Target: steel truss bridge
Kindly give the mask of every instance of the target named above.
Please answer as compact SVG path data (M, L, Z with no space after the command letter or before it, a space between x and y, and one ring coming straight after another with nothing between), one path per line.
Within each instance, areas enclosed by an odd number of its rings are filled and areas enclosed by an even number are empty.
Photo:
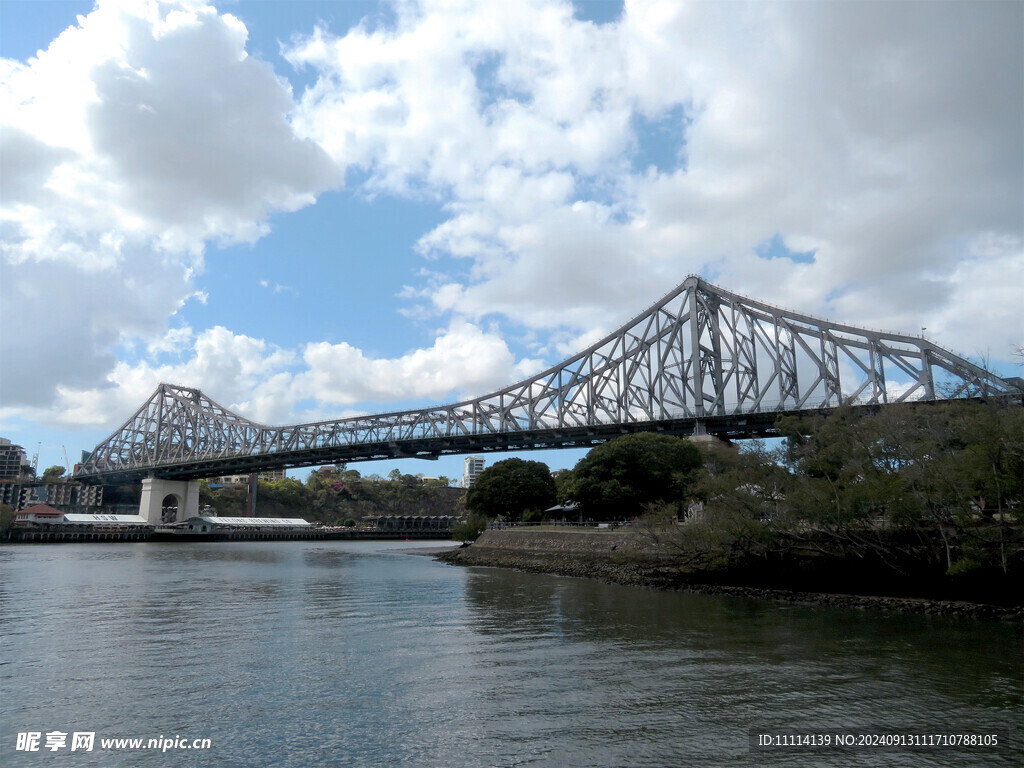
M1005 380L921 337L871 331L804 315L734 294L692 276L653 306L586 350L530 378L490 394L450 405L287 426L267 426L250 421L213 401L198 389L162 384L128 421L93 450L74 476L91 482L126 482L148 477L188 479L282 468L403 457L434 458L453 454L591 446L628 432L657 431L680 435L711 434L728 440L771 435L780 412L813 412L847 403L856 406L1021 394L1024 389L1021 379Z

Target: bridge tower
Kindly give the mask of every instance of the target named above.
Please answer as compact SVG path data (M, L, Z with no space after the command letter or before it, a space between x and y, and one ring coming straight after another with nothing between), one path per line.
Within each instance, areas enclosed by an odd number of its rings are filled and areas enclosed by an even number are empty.
M142 480L142 490L139 514L145 518L150 525L165 525L183 521L199 515L199 480L180 481L160 479L151 476ZM166 501L173 501L175 511L171 519L164 519L164 508L172 506Z

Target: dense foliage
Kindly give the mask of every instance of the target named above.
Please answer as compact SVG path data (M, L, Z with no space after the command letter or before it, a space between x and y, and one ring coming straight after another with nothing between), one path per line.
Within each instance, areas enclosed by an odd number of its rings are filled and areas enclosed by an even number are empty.
M782 418L778 426L787 439L775 450L758 443L738 454L723 453L707 462L695 494L704 502L704 510L692 523L659 532L685 562L699 568L734 566L762 558L801 556L870 563L894 574L956 575L985 569L1009 575L1024 568L1024 409L991 402L959 402L887 408L865 415L846 407L812 419Z
M65 467L58 465L53 465L44 470L43 474L39 480L43 483L52 483L57 481L65 475Z
M467 514L455 527L452 532L453 539L457 541L475 541L487 527L489 523L489 518L484 515L473 512Z
M393 470L386 479L374 474L364 478L355 469L328 470L310 472L305 482L290 478L274 481L259 480L257 492L258 515L266 517L300 517L333 525L341 525L367 516L386 515L462 515L464 490L451 487L448 478L425 479ZM204 481L201 486L201 504L210 506L216 514L227 516L245 515L247 488L241 485L214 488Z
M657 502L676 504L681 508L685 504L702 463L702 453L692 442L682 438L656 433L636 433L617 438L592 449L560 483L563 501L573 500L581 505L584 516L594 520L621 520L639 516L648 505Z
M4 504L0 504L0 533L5 533L12 527L15 517L15 512L11 506Z
M556 487L548 466L541 462L513 458L497 462L479 475L467 494L466 505L470 511L484 517L499 516L511 521L529 520L556 503Z

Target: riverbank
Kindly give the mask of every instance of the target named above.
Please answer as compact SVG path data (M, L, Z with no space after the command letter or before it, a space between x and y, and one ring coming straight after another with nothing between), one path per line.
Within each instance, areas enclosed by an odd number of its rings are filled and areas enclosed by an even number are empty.
M837 591L783 588L765 585L764 580L752 574L716 574L715 578L684 571L646 536L636 531L538 531L526 529L487 530L472 545L439 554L437 559L454 565L499 567L525 571L591 579L614 584L730 596L806 605L822 605L859 610L886 611L990 620L1024 621L1024 605L1001 605L962 600L939 599L902 594L860 594L851 590Z
M303 531L246 530L198 533L181 529L155 528L151 526L137 526L131 529L118 529L107 527L71 526L46 525L11 529L0 538L0 544L34 544L140 542L167 542L186 543L220 541L287 540L365 540L380 541L451 540L451 531L436 531L424 530L416 531L313 527Z

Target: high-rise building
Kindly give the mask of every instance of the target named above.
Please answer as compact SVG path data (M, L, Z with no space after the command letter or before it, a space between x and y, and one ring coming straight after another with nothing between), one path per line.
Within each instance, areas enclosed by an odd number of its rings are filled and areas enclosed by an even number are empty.
M0 480L9 480L13 481L20 480L29 473L30 464L27 455L21 446L12 444L10 440L0 437Z
M464 471L462 481L462 488L470 488L475 482L477 478L484 469L484 458L481 456L469 456L464 459Z

